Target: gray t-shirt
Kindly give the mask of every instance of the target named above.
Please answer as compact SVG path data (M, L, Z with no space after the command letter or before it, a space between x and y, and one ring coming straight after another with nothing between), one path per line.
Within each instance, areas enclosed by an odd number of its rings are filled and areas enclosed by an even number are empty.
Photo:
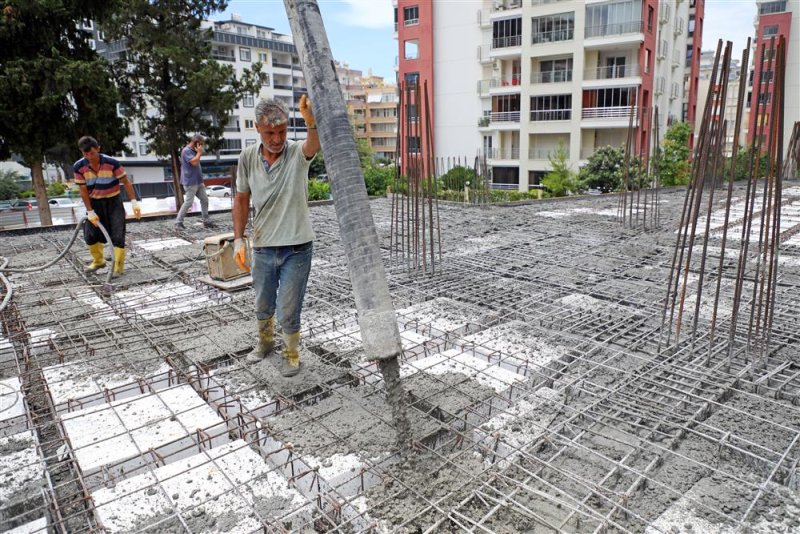
M302 142L287 141L287 146L277 160L266 170L261 154L261 142L246 148L239 155L236 185L237 191L250 193L252 203L255 209L253 247L298 245L314 240L315 236L311 226L307 202L308 188L308 171L311 161L306 158L302 151Z

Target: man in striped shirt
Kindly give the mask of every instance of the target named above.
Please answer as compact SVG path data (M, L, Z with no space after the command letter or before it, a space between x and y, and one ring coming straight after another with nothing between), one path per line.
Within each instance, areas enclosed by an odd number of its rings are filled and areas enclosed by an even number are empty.
M85 268L85 272L94 272L107 265L103 254L103 245L106 240L98 226L98 222L102 224L110 236L114 249L114 258L113 271L115 276L123 273L125 257L125 234L126 230L125 211L120 195L120 183L124 186L130 199L135 218L140 220L141 214L133 188L122 165L115 159L101 153L99 143L93 137L85 136L78 141L78 146L84 157L73 164L74 182L79 186L81 197L87 210L87 217L89 224L84 224L84 239L94 260Z

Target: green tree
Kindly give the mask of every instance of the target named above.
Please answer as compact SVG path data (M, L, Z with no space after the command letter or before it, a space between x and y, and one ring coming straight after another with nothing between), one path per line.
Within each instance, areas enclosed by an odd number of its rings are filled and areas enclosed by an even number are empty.
M20 192L19 183L20 175L14 171L0 170L0 200L6 200L18 198Z
M577 180L574 172L570 169L567 150L564 144L560 143L557 149L549 155L551 169L542 180L542 183L546 188L550 196L555 197L565 196L577 190Z
M191 133L201 132L209 138L208 146L212 150L219 145L225 128L235 104L247 94L257 95L266 77L257 61L237 79L233 66L223 64L211 58L212 29L201 29L201 22L210 15L227 7L227 0L128 0L104 25L107 36L125 43L125 50L114 60L114 70L125 102L131 116L139 120L151 149L157 156L170 158L177 207L183 202L179 173L180 151Z
M760 153L758 158L752 157L752 151L750 147L738 150L736 161L734 180L737 181L749 179L752 176L751 165L758 165L758 177L765 176L768 171L768 167L769 159L765 153ZM725 162L725 180L729 180L731 162L732 158L728 157Z
M117 5L117 0L3 0L4 7L0 19L0 103L0 158L17 152L31 169L33 185L43 226L52 224L43 173L43 156L48 149L59 144L69 144L76 160L79 155L75 143L81 135L89 134L98 138L106 151L114 151L121 147L127 130L116 112L118 93L111 79L108 64L89 47L90 34L81 29L84 22L109 15Z
M392 184L394 176L394 167L379 167L371 165L363 170L364 174L365 183L367 190L369 196L385 196L387 187Z
M675 123L668 128L658 162L661 176L661 186L685 185L689 183L691 169L690 158L689 140L692 130L691 124L684 122Z
M317 3L313 0L283 0L293 35L301 59L315 115L323 119L318 121L320 140L326 155L326 165L330 174L336 213L357 310L365 358L377 361L384 378L386 393L391 407L401 454L411 449L411 430L406 410L405 395L400 379L398 358L402 352L402 345L385 271L377 232L374 224L356 144L352 135L343 135L351 131L346 106L336 78L330 46Z
M462 191L464 188L467 182L469 182L471 188L475 188L479 187L478 180L474 170L464 166L456 165L440 177L440 182L444 189Z
M588 160L587 164L580 169L579 174L579 180L580 186L584 189L597 189L605 193L617 190L620 186L622 182L624 158L624 154L621 147L606 146L597 149Z
M314 178L322 174L327 174L325 163L325 158L321 150L315 157L312 161L309 170L308 174L309 178Z
M311 201L328 200L330 193L330 188L329 184L312 178L308 182L308 200Z

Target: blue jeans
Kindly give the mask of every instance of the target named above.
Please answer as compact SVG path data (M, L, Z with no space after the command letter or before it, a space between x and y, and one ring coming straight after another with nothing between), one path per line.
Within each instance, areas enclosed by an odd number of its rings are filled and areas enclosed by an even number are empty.
M179 210L175 223L182 223L187 213L192 207L195 196L200 199L202 216L204 221L209 220L208 209L209 201L203 184L195 184L193 185L185 186L184 202Z
M310 270L313 251L313 241L300 245L276 247L253 247L252 270L256 315L258 320L265 320L277 312L277 321L285 334L292 334L300 331L300 316Z

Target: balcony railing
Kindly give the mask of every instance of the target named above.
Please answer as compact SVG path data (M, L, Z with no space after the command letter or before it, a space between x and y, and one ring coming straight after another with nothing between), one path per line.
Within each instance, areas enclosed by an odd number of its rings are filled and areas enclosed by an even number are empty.
M290 91L294 89L292 85L274 84L273 87L274 89L285 90L290 90Z
M602 37L635 33L643 33L643 22L639 20L632 21L592 26L587 26L585 30L585 37L587 38Z
M521 35L517 35L515 36L500 37L492 39L492 48L494 49L521 46Z
M531 0L531 5L534 6L544 5L558 2L564 0Z
M533 160L548 160L551 156L556 154L557 149L545 149L529 148L529 154L528 159ZM570 151L566 150L567 158L569 158L569 152Z
M521 74L514 74L510 76L479 80L478 90L479 94L484 94L491 88L519 86L521 81Z
M531 83L537 84L538 83L552 83L571 82L573 78L573 73L572 68L568 70L557 70L534 72L531 75Z
M487 118L490 122L520 122L520 111L508 111L506 112L484 112L484 116L481 118L485 120L483 121L479 121L479 125L489 125L484 123Z
M640 75L640 66L636 64L635 64L621 66L621 65L590 68L586 69L584 75L584 80L599 80L614 79L630 77L636 77Z
M519 147L512 147L508 148L493 148L486 151L486 155L488 159L497 159L514 160L518 160L520 154Z
M220 61L228 61L235 62L236 60L234 55L230 54L229 54L212 53L211 55L213 59Z
M284 63L272 60L272 66L275 67L289 69L293 68L291 64Z
M415 18L413 19L409 19L404 21L404 26L408 27L409 26L419 25L419 18Z
M629 119L632 112L634 114L634 118L636 118L636 109L632 111L630 106L617 106L613 107L602 107L584 108L582 111L582 119Z
M522 6L522 0L507 0L503 1L497 2L493 8L496 11L501 11L509 9L514 9L518 8Z
M572 40L574 37L574 31L573 27L568 29L562 29L544 32L539 32L532 35L532 44L540 44Z
M530 121L558 121L571 120L571 109L555 109L551 110L534 110L530 112Z

